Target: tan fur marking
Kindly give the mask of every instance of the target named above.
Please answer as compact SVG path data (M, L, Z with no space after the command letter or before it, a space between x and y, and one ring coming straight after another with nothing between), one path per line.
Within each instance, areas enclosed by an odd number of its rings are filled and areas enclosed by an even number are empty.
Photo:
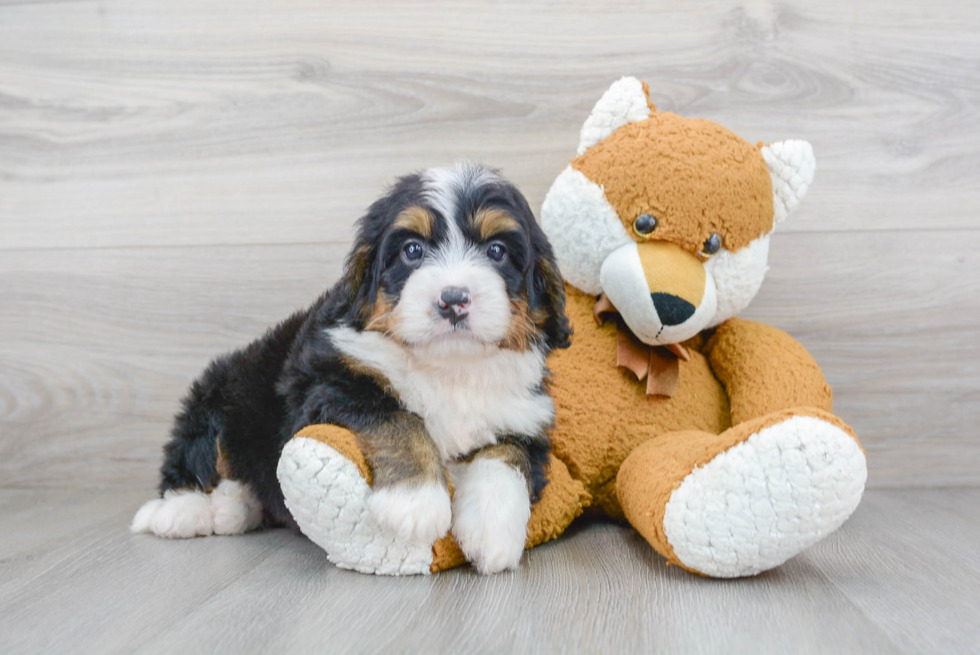
M489 208L491 209L480 209L472 218L472 224L479 229L480 238L483 240L488 240L502 233L512 231L520 231L520 225L508 212L498 209Z
M371 252L371 247L367 245L361 245L351 252L347 261L347 270L353 293L356 293L362 282L365 274L367 270Z
M529 349L532 343L540 334L540 326L546 318L541 311L529 312L527 302L522 299L512 299L511 304L511 318L510 325L507 335L501 343L502 348L519 351L525 351Z
M431 214L424 208L417 206L412 206L400 212L396 217L393 224L397 228L401 228L409 230L427 239L431 238L433 218Z
M358 441L371 465L376 486L388 486L401 482L411 481L420 484L432 483L445 484L445 475L441 459L435 445L425 428L421 418L408 412L396 412L386 418L384 422L368 431L357 433Z
M391 313L393 308L387 296L383 291L379 291L372 311L365 323L365 331L374 331L383 333L387 333L391 328L390 319Z
M517 469L524 478L529 494L533 491L531 484L531 464L525 451L512 443L502 443L485 447L464 458L463 461L472 461L489 458L496 459Z
M355 248L349 255L346 264L345 271L344 286L350 302L354 304L368 268L372 248L367 245L362 245ZM367 321L371 311L370 306L362 305L357 308L361 319Z
M228 459L227 452L219 438L217 446L216 471L222 479L232 480L233 477Z

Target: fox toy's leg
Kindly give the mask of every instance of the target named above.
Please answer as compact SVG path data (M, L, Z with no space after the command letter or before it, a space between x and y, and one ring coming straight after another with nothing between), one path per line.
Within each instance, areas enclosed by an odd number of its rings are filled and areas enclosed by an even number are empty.
M373 491L371 470L353 434L345 429L330 425L312 425L299 432L283 449L277 472L287 507L303 533L327 552L328 559L339 567L375 574L394 575L425 574L458 566L467 562L450 534L432 544L405 542L377 522L368 507ZM581 483L572 479L562 462L552 458L549 469L549 480L540 501L533 506L527 528L528 548L558 536L590 501Z
M672 433L646 442L630 454L618 473L617 493L627 519L669 562L703 575L726 578L753 575L778 566L835 530L852 514L862 495L867 475L865 454L850 428L828 412L813 408L797 408L769 414L735 426L720 435L697 432Z

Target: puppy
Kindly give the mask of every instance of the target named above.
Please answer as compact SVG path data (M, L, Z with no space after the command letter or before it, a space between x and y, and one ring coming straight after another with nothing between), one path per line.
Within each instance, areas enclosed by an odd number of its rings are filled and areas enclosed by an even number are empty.
M306 310L293 315L247 347L214 360L192 386L166 445L159 499L149 501L137 513L131 529L170 538L243 533L263 525L292 524L275 473L282 445L306 424L331 423L353 431L373 469L373 493L370 506L377 519L404 540L431 543L451 530L467 557L484 574L516 567L523 550L530 507L544 489L554 407L547 391L546 357L552 349L567 347L570 331L564 312L564 287L550 247L522 194L492 170L468 162L404 177L359 222L356 240L340 281ZM455 488L452 502L447 489L446 469Z

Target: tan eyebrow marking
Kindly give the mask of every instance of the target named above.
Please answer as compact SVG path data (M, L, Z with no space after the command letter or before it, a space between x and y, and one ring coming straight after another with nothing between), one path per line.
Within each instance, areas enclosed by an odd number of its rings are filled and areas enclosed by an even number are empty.
M508 212L498 209L481 209L473 216L472 223L475 227L478 227L481 240L487 240L503 232L516 231L520 231L520 225Z
M396 217L393 223L395 227L410 230L427 239L431 239L432 233L433 216L425 209L418 206L412 206L400 212Z

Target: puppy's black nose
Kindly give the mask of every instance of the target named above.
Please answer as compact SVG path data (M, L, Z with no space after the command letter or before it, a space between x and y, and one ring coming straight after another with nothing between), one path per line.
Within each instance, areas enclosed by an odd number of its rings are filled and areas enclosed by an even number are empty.
M687 320L695 313L696 309L694 305L672 294L660 293L652 293L651 297L659 318L665 326L672 326L680 324Z
M457 323L467 316L470 300L469 290L465 287L450 286L443 289L437 305L438 312L442 317L450 320L453 325Z

